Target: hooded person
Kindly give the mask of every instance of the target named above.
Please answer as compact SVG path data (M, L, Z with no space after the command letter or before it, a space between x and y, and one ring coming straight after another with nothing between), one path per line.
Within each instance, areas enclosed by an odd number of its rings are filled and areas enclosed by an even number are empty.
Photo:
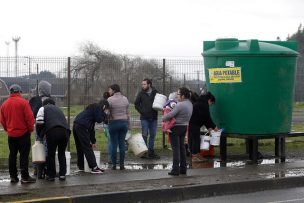
M51 96L51 91L52 85L48 82L44 80L41 80L36 88L35 92L39 93L38 94L30 99L29 102L30 105L34 115L35 120L36 119L39 109L43 106L42 104L45 100L50 98ZM38 179L43 179L46 173L45 164L33 164L34 170L34 175L38 175ZM43 141L43 144L45 145L46 151L46 155L47 153L47 146L45 138L45 136L43 140L35 134L36 141L37 140ZM37 90L38 87L38 92Z
M29 102L35 117L36 119L36 116L41 106L42 108L42 102L46 99L50 98L51 96L51 91L52 85L48 82L43 80L39 82L38 87L38 92L37 90L38 95L35 96L30 99Z

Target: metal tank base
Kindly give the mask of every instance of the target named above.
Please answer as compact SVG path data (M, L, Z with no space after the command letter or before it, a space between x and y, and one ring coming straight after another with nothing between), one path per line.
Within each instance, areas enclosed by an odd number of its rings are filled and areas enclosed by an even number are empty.
M286 157L285 152L285 141L286 137L291 137L304 136L304 132L290 132L288 133L277 134L255 135L231 134L227 134L223 133L221 136L220 145L220 155L221 161L225 162L227 159L227 137L232 138L237 138L246 139L246 151L249 155L249 159L254 163L258 163L258 140L261 139L275 139L275 156L280 158L281 162L285 162Z

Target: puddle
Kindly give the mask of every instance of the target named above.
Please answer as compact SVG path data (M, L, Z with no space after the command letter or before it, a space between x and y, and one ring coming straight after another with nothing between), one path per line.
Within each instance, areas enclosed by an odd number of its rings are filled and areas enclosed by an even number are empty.
M297 177L304 176L304 172L303 169L292 169L290 170L282 171L266 173L262 173L258 174L258 175L267 179L279 178L292 177Z
M239 168L245 167L247 165L253 165L252 161L248 160L242 160L234 161L222 162L218 159L209 159L203 162L194 162L191 164L187 164L187 168L199 169L210 168L218 168L222 167ZM172 162L169 161L164 163L134 163L126 162L124 167L128 170L172 170ZM261 174L259 175L266 177L264 178L286 177L300 176L304 176L304 171L300 170L294 170L283 173L269 173ZM275 166L275 163L280 163L280 159L270 158L272 159L263 159L258 161L258 164L263 165L271 165ZM0 183L10 182L8 171L4 170L0 172ZM71 176L78 175L76 164L72 164L70 170ZM103 163L100 167L107 169L111 169L111 165ZM286 160L287 163L290 160Z
M6 178L4 179L0 179L0 183L5 183L10 182L10 179Z
M201 168L212 168L229 167L233 168L236 167L238 168L243 167L247 165L253 165L252 161L247 160L241 161L236 161L222 162L218 159L211 159L201 162L193 162L192 164L188 164L187 168L192 168L196 169ZM172 163L160 163L162 164L150 163L141 164L135 163L126 163L125 168L129 170L171 170L172 168ZM271 164L279 163L279 159L262 159L264 160L259 160L258 164L264 165ZM111 165L105 164L101 166L104 168L111 168Z

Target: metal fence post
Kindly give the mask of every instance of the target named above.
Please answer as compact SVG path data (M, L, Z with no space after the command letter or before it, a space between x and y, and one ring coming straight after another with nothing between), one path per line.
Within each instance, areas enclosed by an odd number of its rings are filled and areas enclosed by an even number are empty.
M70 128L70 104L71 88L71 59L72 58L68 57L68 65L67 70L68 76L68 80L67 95L67 113L68 125ZM68 151L70 151L70 140L68 143Z
M166 78L165 79L166 68L165 67L166 61L167 60L163 59L163 76L162 77L163 81L163 85L162 89L163 87L162 91L165 96L166 94L165 89L166 91L165 87L166 88L165 82ZM165 134L163 131L163 139L162 140L163 144L163 148L166 148L167 147L165 141Z

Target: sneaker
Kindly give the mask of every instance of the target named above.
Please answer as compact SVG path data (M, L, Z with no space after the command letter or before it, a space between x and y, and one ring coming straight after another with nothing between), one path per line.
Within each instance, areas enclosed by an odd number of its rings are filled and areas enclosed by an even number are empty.
M145 154L143 154L140 158L144 159L148 158L148 156L146 152Z
M180 171L180 174L185 175L187 174L187 171Z
M35 167L34 170L33 175L36 176L37 176L37 167Z
M101 169L97 166L91 170L91 173L94 174L100 174L104 173L104 169Z
M23 178L21 178L21 183L24 184L31 183L35 183L36 181L36 179L30 176Z
M38 168L36 177L37 175L38 178L39 179L45 179L45 175L46 173L44 164L41 164Z
M125 169L124 165L121 165L120 168L120 170L125 170Z
M74 172L76 173L80 173L84 172L84 169L79 169Z
M149 154L147 158L150 159L160 159L160 156L154 153L150 154Z
M38 179L45 179L45 174L38 174Z
M52 182L56 180L54 179L56 178L47 176L46 179L46 180Z
M18 183L19 182L19 178L17 177L11 177L11 178L10 182L13 183Z
M175 176L179 176L179 173L178 173L171 171L167 173L169 174L167 175Z
M66 180L66 176L59 176L59 180L61 181L65 181Z

